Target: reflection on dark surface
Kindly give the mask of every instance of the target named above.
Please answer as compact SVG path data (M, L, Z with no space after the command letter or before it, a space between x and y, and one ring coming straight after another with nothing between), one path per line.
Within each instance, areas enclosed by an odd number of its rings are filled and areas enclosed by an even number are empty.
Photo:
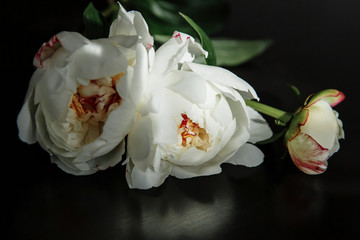
M235 204L229 181L226 176L220 175L189 180L181 180L170 178L162 187L145 191L128 189L123 176L124 168L119 168L106 175L100 174L96 177L74 177L60 173L56 176L44 176L44 179L38 179L38 184L33 184L33 187L20 194L27 197L27 201L21 201L17 208L18 223L27 230L21 234L35 236L39 239L51 238L56 232L56 239L71 237L73 239L77 237L82 238L110 237L116 239L120 236L124 239L138 238L145 239L176 239L185 236L191 238L210 238L220 230L232 220Z
M141 233L144 239L151 239L155 237L162 239L176 239L185 236L188 238L208 238L217 233L221 229L223 225L229 224L232 217L231 213L233 210L234 205L231 193L226 179L218 177L215 182L199 178L200 182L191 183L193 188L187 188L181 183L177 181L169 183L162 190L157 190L153 193L147 193L135 192L130 194L129 198L137 214L134 215L132 211L125 206L120 210L124 213L124 217L118 219L116 223L121 231L125 233L125 236L131 237ZM136 226L129 226L128 221L139 224ZM138 199L138 194L143 195ZM162 191L166 191L165 195Z
M341 238L352 234L356 229L348 229L356 220L359 209L357 201L360 191L353 183L354 177L338 179L333 171L321 176L308 177L296 169L289 158L284 158L274 169L274 159L268 157L263 165L255 168L236 167L224 164L222 174L184 180L169 177L161 187L144 191L129 189L125 181L123 165L90 176L76 177L65 173L47 161L42 160L35 164L25 164L13 177L21 176L25 181L14 183L11 193L12 199L10 220L15 223L11 229L13 238L29 239L238 239L238 237L265 236L269 238L298 239L310 236L321 237L333 228L337 230L330 235ZM39 146L34 148L38 150L38 156L46 159ZM326 229L324 233L318 229ZM30 152L36 151L29 147Z

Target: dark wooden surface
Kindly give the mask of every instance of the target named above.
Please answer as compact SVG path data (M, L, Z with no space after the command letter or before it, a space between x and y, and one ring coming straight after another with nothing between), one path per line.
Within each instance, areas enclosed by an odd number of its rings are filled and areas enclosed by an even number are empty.
M2 101L6 107L2 117L3 135L6 139L2 159L2 183L6 192L1 196L5 201L2 228L10 239L306 239L345 239L360 234L359 225L360 206L359 108L360 16L360 2L356 0L287 0L242 0L233 2L228 24L219 36L246 39L272 38L274 45L265 53L247 64L230 69L254 86L263 102L290 111L296 107L296 98L285 84L289 83L298 86L304 96L322 89L335 88L346 93L346 100L336 108L344 124L346 140L341 141L341 149L329 161L328 171L318 176L308 176L296 169L288 156L283 158L284 149L277 143L261 147L267 156L263 165L250 169L238 166L224 165L224 170L220 175L182 180L171 177L159 188L144 191L128 189L124 176L125 168L119 165L108 170L84 177L76 177L63 172L50 162L49 156L36 144L30 146L18 140L15 120L22 103L29 80L33 71L32 60L33 56L42 43L58 32L64 30L80 31L83 11L88 1L35 1L15 2L5 8L3 35L6 62L2 67L11 74L2 76L2 91L7 93Z

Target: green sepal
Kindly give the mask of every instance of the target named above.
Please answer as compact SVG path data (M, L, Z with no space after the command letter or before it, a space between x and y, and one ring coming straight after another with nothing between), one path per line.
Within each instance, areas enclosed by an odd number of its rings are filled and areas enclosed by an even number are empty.
M289 127L286 133L285 138L288 142L289 141L296 137L300 132L300 127L306 124L308 118L309 112L309 110L303 107L301 107L295 112L291 121L289 125Z
M335 89L325 89L327 90L323 90L311 96L306 103L307 106L309 106L319 101L319 100L323 100L329 103L330 106L333 107L340 103L341 102L345 99L345 95L341 92Z

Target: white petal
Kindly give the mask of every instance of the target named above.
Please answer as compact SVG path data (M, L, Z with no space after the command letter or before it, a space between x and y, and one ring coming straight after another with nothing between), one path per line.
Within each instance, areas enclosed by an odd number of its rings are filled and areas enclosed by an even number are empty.
M42 110L41 105L39 105L35 113L36 134L36 138L42 148L50 153L49 151L50 151L53 145L49 137L49 135L47 131L47 127L46 124Z
M201 104L205 102L206 98L206 87L205 82L202 78L195 74L191 72L180 71L174 70L166 78L168 88L180 94L185 98L190 101L197 104Z
M206 53L199 44L196 43L193 38L188 35L179 32L175 32L172 38L165 43L156 51L155 56L155 60L154 65L152 70L158 74L167 74L169 71L180 68L179 64L181 64L187 61L193 61L196 56L200 56Z
M109 37L120 35L133 36L140 36L142 43L147 49L151 48L154 42L152 37L149 33L148 27L146 22L139 11L131 11L127 12L119 2L119 10L117 19L111 24L110 28Z
M134 164L139 168L144 170L149 167L149 162L153 157L153 140L152 123L152 119L148 116L144 116L137 120L133 128L128 135L128 148L127 146L128 153Z
M135 13L134 11L130 12L127 12L119 2L119 9L117 19L112 23L110 27L109 36L124 35L136 35L136 30L133 23Z
M122 156L125 151L125 140L114 149L114 150L109 153L97 158L91 159L90 161L82 162L75 162L73 158L68 158L55 155L52 156L52 162L57 164L57 166L66 172L75 175L87 175L92 174L100 170L105 170L116 165L116 164L122 160Z
M119 145L110 152L109 153L98 157L92 160L93 161L94 161L95 168L96 168L99 170L106 170L107 168L115 166L118 163L122 160L123 155L125 152L125 140L123 140Z
M57 38L59 39L62 46L63 47L70 52L74 52L75 51L86 44L90 43L90 40L89 40L80 34L76 32L68 32L64 31L57 34Z
M80 80L84 79L87 81L99 78L112 76L120 72L126 72L127 67L128 63L125 53L118 48L111 40L107 39L100 39L85 45L72 54L69 60L68 68L68 72L69 76L74 77ZM129 38L132 44L136 43L136 38ZM79 82L79 85L87 85L86 82Z
M157 114L151 114L153 133L154 131L153 142L157 144L163 143L172 144L176 144L178 140L177 128L177 124L174 118L166 114L159 113Z
M122 80L118 82L119 88L117 85L117 88L119 95L123 97L128 96L129 98L134 104L136 106L138 105L145 89L146 84L148 81L148 77L149 73L148 68L148 62L147 53L145 47L141 44L137 44L136 53L136 64L134 67L134 73L132 77L132 79L129 85L130 85L130 90L126 87L121 86L122 82ZM129 91L127 92L122 92L124 91Z
M154 40L152 36L150 35L147 23L143 17L140 12L134 11L135 16L134 19L134 24L137 34L141 37L143 45L148 49L151 48L154 44Z
M30 81L23 105L18 115L17 120L17 124L19 131L19 138L26 143L31 144L36 142L36 135L35 120L34 118L36 109L34 99L34 91L35 87L42 77L45 70L39 69L34 72L34 73Z
M84 175L88 175L96 172L96 170L94 169L90 169L87 163L75 164L73 163L71 159L62 158L61 160L57 155L53 155L51 158L52 162L54 163L61 169L67 173L75 175L80 175L78 176Z
M196 166L180 166L174 165L173 164L170 176L171 175L181 179L196 177L201 176L205 176L217 174L221 172L221 168L219 164L218 165L212 164L202 164L204 165Z
M206 151L199 150L194 147L190 148L178 159L171 160L171 162L179 166L200 166L204 164L214 158L216 155L221 149L222 143L221 145L221 141L218 145L212 147L214 148L210 151L204 152Z
M162 93L161 98L159 101L160 106L159 111L161 113L169 115L167 116L172 116L175 118L180 118L182 113L190 114L196 107L193 103L188 100L181 95L167 89L164 89Z
M234 118L232 114L232 112L228 103L225 97L221 95L217 97L218 101L218 104L212 109L211 113L214 119L216 119L216 121L220 123L224 126L226 126L230 125Z
M263 162L264 156L264 155L260 149L255 146L251 144L246 143L241 147L239 149L231 158L226 161L226 163L229 163L237 165L243 165L249 167L254 167L259 165Z
M102 134L94 141L82 147L76 161L84 161L88 160L92 158L98 157L109 152L121 142L129 132L135 121L136 112L135 111L136 109L132 102L127 101L123 101L121 105L116 109L110 113L103 128Z
M130 188L144 189L148 189L153 187L157 187L161 185L169 175L169 174L171 170L171 165L163 161L160 163L162 164L160 172L156 172L148 168L144 170L140 168L138 168L130 160L127 165L126 168L126 177L128 184Z
M194 72L198 74L203 78L210 81L215 84L218 85L227 87L234 88L242 92L242 95L246 98L251 99L253 98L258 99L255 91L248 83L231 72L223 68L219 67L200 64L194 63L187 63L188 67Z
M254 143L270 138L273 134L271 129L265 119L258 112L253 109L247 106L247 110L249 114L250 120L250 137L249 142Z
M234 152L238 149L249 140L250 136L249 129L249 121L248 112L246 111L246 107L239 100L235 102L229 99L228 98L228 102L231 109L234 117L236 121L236 129L231 137L229 141L219 153L219 157L223 157L224 161L234 154Z

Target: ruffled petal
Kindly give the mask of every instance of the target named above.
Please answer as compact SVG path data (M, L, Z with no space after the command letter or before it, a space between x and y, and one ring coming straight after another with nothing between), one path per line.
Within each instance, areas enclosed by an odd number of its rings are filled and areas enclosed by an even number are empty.
M110 38L111 36L122 35L126 35L130 36L132 35L136 35L136 30L133 23L135 14L135 11L127 12L119 2L119 9L117 19L114 20L110 27L109 34Z
M121 50L114 42L108 39L98 39L100 40L95 40L90 43L85 45L72 54L69 60L68 69L68 76L77 78L79 82L79 85L88 85L89 80L112 76L120 72L125 72L128 66L128 61L126 57L126 53ZM136 41L137 43L137 38L133 37L128 37L126 38L122 37L127 44L135 47Z
M217 174L221 172L221 169L220 164L202 164L204 165L196 166L181 166L173 165L171 171L171 175L181 179L192 178L192 177L207 176Z
M153 139L152 120L150 116L144 116L136 121L135 125L134 125L132 130L128 133L128 148L127 146L128 153L134 164L139 168L145 170L149 166L149 162L153 159L153 149L154 151L153 143Z
M131 160L128 161L126 168L126 178L128 185L131 188L144 189L149 189L153 187L157 187L161 185L169 175L171 171L171 165L164 161L161 161L161 168L159 171L155 171L149 168L143 169L137 167L133 164Z
M220 67L212 66L189 62L187 64L188 68L199 75L203 78L218 86L222 89L221 86L227 87L230 89L227 91L231 91L231 88L237 89L241 92L242 96L248 99L259 99L255 91L248 83L237 76L231 72L225 69Z
M152 71L159 75L165 75L174 69L179 69L179 64L182 64L187 61L191 62L198 56L204 55L208 54L202 48L200 44L196 43L194 39L188 35L183 33L175 32L172 38L165 43L156 51L155 56L155 60L153 68L152 66Z
M249 142L254 143L268 139L273 135L272 131L265 119L258 112L253 109L247 106L247 110L249 114L250 120L250 130L249 128L250 133L250 137Z
M233 114L235 121L236 119L235 130L229 141L220 152L219 151L218 157L222 158L222 161L224 161L231 157L235 152L238 149L249 140L250 136L249 128L250 124L250 120L245 106L240 101L233 101L230 99L228 99L228 103L230 107Z
M142 44L148 49L152 48L154 41L152 36L150 35L147 24L140 12L136 11L131 11L127 12L119 2L119 10L118 15L116 20L111 24L109 33L109 37L121 35L132 36L140 36Z
M189 72L174 70L166 77L167 85L168 88L180 94L185 98L190 101L196 104L203 104L206 100L206 88L205 81L200 77L196 74Z
M17 124L19 131L19 138L26 143L31 144L36 142L36 132L35 119L34 119L36 108L34 100L34 91L35 87L42 77L44 73L44 70L38 69L34 73L30 81L23 105L18 115L17 120Z
M61 46L70 52L74 52L78 49L87 44L91 42L90 41L79 33L75 32L70 32L65 31L61 32L56 35L61 44Z
M247 143L246 143L237 150L233 156L226 161L226 163L229 163L237 165L242 165L248 167L255 167L259 165L263 162L264 156L264 155L261 150L254 145Z

